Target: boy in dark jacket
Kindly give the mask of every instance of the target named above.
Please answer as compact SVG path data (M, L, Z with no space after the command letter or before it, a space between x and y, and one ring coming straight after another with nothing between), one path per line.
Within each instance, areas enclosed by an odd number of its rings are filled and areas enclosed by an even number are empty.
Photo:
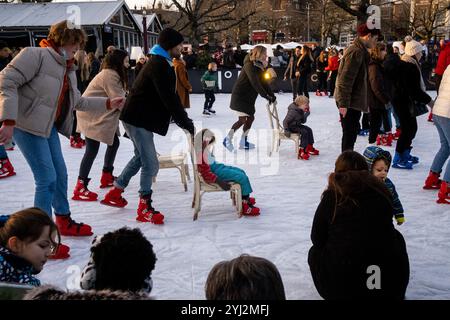
M211 62L208 66L208 70L204 73L201 79L202 86L205 94L205 99L203 115L208 115L217 113L212 109L212 107L215 101L215 97L214 93L218 86L217 63Z
M135 155L128 163L114 183L114 187L106 194L102 204L118 207L123 207L127 205L127 201L121 196L133 176L141 171L139 192L140 196L136 220L142 222L150 222L156 224L163 224L164 216L152 207L152 179L156 176L159 169L159 163L152 135L156 133L165 136L167 132L172 117L176 124L187 131L193 136L195 128L192 121L187 115L176 92L176 77L173 67L172 59L181 56L183 36L175 30L167 28L160 33L157 45L151 49L149 60L140 72L133 85L120 118L122 121L127 134L133 142Z
M369 167L369 171L376 177L382 180L391 193L392 195L394 214L395 219L398 225L405 223L404 211L397 192L393 183L387 176L392 159L390 152L375 146L370 146L365 149L364 154L363 154Z
M300 144L300 148L298 152L298 159L308 160L310 155L318 155L320 151L313 147L314 141L312 129L309 127L304 125L306 122L307 118L310 114L309 105L309 99L304 96L298 96L293 103L289 105L287 114L283 122L283 125L285 129L285 135L289 137L291 133L295 133L300 134L301 141Z

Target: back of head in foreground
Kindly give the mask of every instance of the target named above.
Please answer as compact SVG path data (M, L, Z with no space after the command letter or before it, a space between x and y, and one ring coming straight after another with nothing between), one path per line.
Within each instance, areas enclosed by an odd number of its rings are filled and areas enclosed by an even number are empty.
M229 261L224 261L220 262L213 267L208 276L205 287L206 295L206 300L286 300L282 279L275 265L266 259L247 255L242 255Z
M131 291L135 292L140 291L150 292L152 288L152 283L151 274L155 266L157 260L151 243L149 242L138 228L132 229L125 227L108 233L100 237L96 237L91 248L91 257L89 262L83 272L81 282L81 288L87 290L112 290Z

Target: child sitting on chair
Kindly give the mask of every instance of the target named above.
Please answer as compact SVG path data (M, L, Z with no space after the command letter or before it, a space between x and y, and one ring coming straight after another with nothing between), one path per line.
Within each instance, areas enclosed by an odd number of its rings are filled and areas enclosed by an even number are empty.
M241 186L243 203L242 204L243 215L256 216L260 214L260 209L254 206L256 200L250 196L252 189L249 180L245 172L239 168L222 164L216 162L212 150L215 139L214 133L208 129L204 129L195 136L195 150L197 157L197 168L206 183L217 183L223 190L230 191L230 182L238 183Z
M314 141L312 129L304 124L310 114L309 103L309 99L304 96L298 96L293 103L289 105L287 114L283 122L283 126L285 130L285 134L288 138L291 133L295 133L300 134L300 148L298 152L298 159L308 160L310 155L318 155L319 151L313 147Z

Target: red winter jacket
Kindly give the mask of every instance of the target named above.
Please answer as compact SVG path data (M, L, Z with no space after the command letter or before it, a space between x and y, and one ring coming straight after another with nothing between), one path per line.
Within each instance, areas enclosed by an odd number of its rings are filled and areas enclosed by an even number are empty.
M327 71L337 71L339 68L339 61L338 56L333 56L329 58L328 59L328 66L324 69Z
M217 176L212 172L209 164L208 163L208 155L207 151L203 150L205 151L200 154L199 152L197 155L197 162L200 158L201 159L200 163L197 164L197 168L200 174L203 178L206 183L215 183L217 179Z
M450 65L450 43L447 43L443 48L440 53L438 59L437 65L435 69L435 73L440 76L442 76L447 66Z

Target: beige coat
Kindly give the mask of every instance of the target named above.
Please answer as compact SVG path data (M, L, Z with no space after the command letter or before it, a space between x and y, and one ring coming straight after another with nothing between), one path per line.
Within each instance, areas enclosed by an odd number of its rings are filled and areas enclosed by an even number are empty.
M113 144L115 134L120 135L119 128L119 122L120 110L102 110L104 111L91 112L77 111L77 131L82 133L88 138L111 145ZM120 81L119 73L111 69L103 69L100 73L96 75L90 83L83 95L83 97L104 97L112 99L116 97L125 97L125 92Z
M189 81L187 72L184 61L177 59L173 59L174 68L176 75L176 89L179 96L182 104L184 108L189 108L190 106L189 94L192 89L192 87Z
M443 75L440 86L439 90L439 94L433 107L432 114L450 119L450 67L447 67Z
M50 47L45 48L27 47L20 52L0 74L0 121L7 120L15 120L17 128L38 136L48 138L54 125L59 98L62 87L67 66L64 58ZM89 98L82 98L77 88L77 81L75 71L77 66L73 66L67 73L69 81L69 102L68 109L58 131L66 137L70 137L73 124L73 110L105 110L107 99L103 97Z

